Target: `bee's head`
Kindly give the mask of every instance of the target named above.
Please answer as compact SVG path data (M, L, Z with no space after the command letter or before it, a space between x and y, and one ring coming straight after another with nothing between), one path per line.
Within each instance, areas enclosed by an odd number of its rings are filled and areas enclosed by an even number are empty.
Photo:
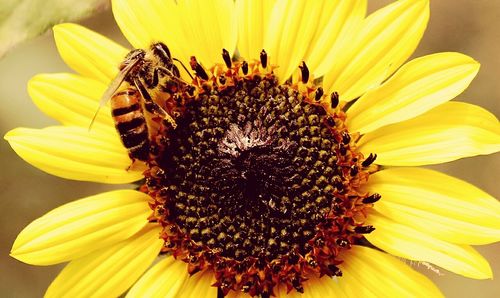
M171 61L172 59L171 54L169 49L165 44L161 42L156 42L158 43L153 43L151 46L151 51L165 63L167 61Z
M158 63L158 66L165 68L171 71L174 75L175 76L179 77L180 75L178 68L175 66L173 60L178 60L174 58L172 58L169 48L164 43L160 42L155 42L157 43L153 43L150 47L150 52L155 58L156 63Z

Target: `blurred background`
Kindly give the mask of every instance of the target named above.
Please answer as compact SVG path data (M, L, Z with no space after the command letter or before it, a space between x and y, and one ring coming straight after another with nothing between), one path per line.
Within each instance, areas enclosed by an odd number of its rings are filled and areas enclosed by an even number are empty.
M29 223L55 207L73 200L114 188L113 186L71 181L51 176L30 166L15 155L8 143L2 140L0 144L0 156L2 168L0 174L0 297L41 297L47 287L63 266L36 267L24 264L9 257L10 248L17 234ZM413 57L444 51L458 51L471 56L481 63L481 70L471 85L458 99L480 105L499 117L500 113L500 29L500 0L433 0L431 4L431 18L425 35ZM26 90L26 82L36 73L71 72L58 55L51 31L43 35L21 44L0 59L0 136L18 126L40 128L57 123L39 111L31 101ZM481 188L495 197L500 198L499 178L500 154L465 159L432 167L460 178ZM464 278L443 270L441 277L421 265L413 264L414 268L423 272L438 284L447 297L499 297L500 282L492 280L480 281ZM110 11L103 11L80 23L128 47L115 22ZM476 248L490 261L495 276L500 274L500 243ZM369 0L369 10L372 11L391 2L387 0Z

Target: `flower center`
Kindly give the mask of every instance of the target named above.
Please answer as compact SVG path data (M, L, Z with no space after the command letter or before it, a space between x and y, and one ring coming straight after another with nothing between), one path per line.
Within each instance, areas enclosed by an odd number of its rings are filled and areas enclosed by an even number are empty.
M186 117L178 122L178 128L168 137L166 146L158 161L158 166L165 171L164 178L160 178L159 183L166 188L169 200L166 207L169 211L168 219L178 225L182 232L198 244L206 244L210 249L219 250L221 256L235 258L239 260L253 256L272 260L294 249L304 255L310 247L306 244L314 235L315 227L324 220L334 201L334 184L340 187L342 168L336 165L337 158L332 148L336 144L328 127L321 125L326 115L322 109L303 102L298 98L297 92L270 79L246 81L237 89L227 90L221 94L204 96L188 105Z
M151 219L158 221L164 228L165 251L186 260L190 274L210 268L215 272L216 284L225 295L230 290L247 292L251 295L270 295L278 282L302 292L302 284L311 272L331 276L340 276L338 254L340 250L347 249L366 233L373 231L372 226L363 226L364 212L380 196L358 193L359 186L367 181L367 168L373 156L365 160L351 146L351 138L344 124L345 114L336 107L337 94L333 94L332 99L323 95L322 89L307 84L307 68L303 65L302 72L303 82L279 84L276 77L268 69L266 60L249 65L245 62L234 65L225 59L227 68L224 72L214 67L210 77L198 63L191 64L197 75L193 83L199 91L185 106L185 112L176 121L176 128L167 130L158 139L155 154L146 173L146 183L143 189L155 200L151 205L155 212Z

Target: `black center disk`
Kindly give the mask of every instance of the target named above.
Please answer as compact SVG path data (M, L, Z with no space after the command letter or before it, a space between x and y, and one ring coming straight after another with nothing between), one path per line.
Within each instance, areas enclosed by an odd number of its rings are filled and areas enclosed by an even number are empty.
M292 251L305 255L311 248L308 242L315 235L318 224L324 222L334 200L334 189L343 188L334 148L335 142L330 130L324 123L325 113L322 108L304 102L296 91L285 85L279 85L275 79L258 79L242 81L240 86L222 91L214 91L188 104L185 116L179 120L177 130L171 131L157 164L166 173L158 181L169 196L164 207L168 212L167 221L177 224L183 233L198 244L220 252L220 256L242 260L248 257L258 257L270 261Z

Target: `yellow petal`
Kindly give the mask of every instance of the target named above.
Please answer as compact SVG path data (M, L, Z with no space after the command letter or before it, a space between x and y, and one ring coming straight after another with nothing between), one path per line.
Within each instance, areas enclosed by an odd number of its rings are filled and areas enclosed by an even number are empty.
M231 291L224 297L227 298L250 298L251 296L247 293L246 293L239 291Z
M498 120L489 112L475 105L459 102L447 102L415 118L380 128L363 136L358 143L360 151L366 154L373 152L377 154L377 163L383 165L404 166L436 164L455 160L460 158L494 153L500 150L500 126Z
M66 73L59 73L57 74L41 74L37 75L30 80L28 84L28 91L31 97L38 108L51 117L59 121L64 125L71 126L78 126L88 128L99 104L99 100L107 86L98 81L78 75ZM115 128L109 107L104 106L101 109L91 129L105 130L110 134Z
M341 264L339 266L343 272L342 277L334 279L334 282L338 283L339 287L342 291L340 297L350 298L351 297L362 297L373 298L377 297L372 291L371 289L364 285L364 280L360 279L352 272L347 268Z
M316 25L316 30L308 46L308 49L304 59L310 71L316 78L324 75L327 71L331 69L335 63L338 63L337 58L351 43L352 37L356 35L362 24L366 13L367 0L360 0L344 1L338 0L334 1L330 0L324 0L321 8L320 17L315 21Z
M350 107L347 113L349 130L359 132L363 134L374 130L380 127L409 119L424 113L432 108L452 99L465 90L479 70L479 64L468 56L458 53L438 53L414 59L403 66L388 81L378 88L366 93Z
M187 63L189 58L190 53L186 51L186 46L188 42L181 27L181 21L182 17L174 0L169 0L166 1L158 0L130 1L126 0L112 0L112 8L115 19L123 34L135 48L139 48L148 49L153 42L162 42L166 44L171 52L172 56L177 58Z
M224 297L231 298L248 298L252 297L247 293L241 292L237 292L231 291Z
M142 172L138 170L127 170L131 164L130 160L116 133L111 134L95 130L89 132L87 128L73 127L63 127L58 126L41 129L17 128L7 133L4 138L8 141L16 153L27 162L40 169L50 174L69 179L105 183L119 184L132 182L142 178Z
M45 295L46 298L55 297L117 297L128 289L142 274L151 264L158 254L164 242L158 237L161 230L160 226L156 224L150 224L131 238L110 247L104 248L94 252L82 258L74 260L67 265L56 278L49 287Z
M207 1L184 0L177 1L181 20L180 24L186 41L186 50L189 56L195 56L206 68L211 67L215 63L223 63L222 54L222 49L225 49L232 55L236 47L238 26L237 27L235 5L233 0L219 0Z
M336 280L330 277L324 276L320 278L315 276L310 276L307 281L304 282L304 293L300 297L320 298L327 297L335 298L336 297L346 297L343 293L341 288ZM282 297L287 297L286 295Z
M334 63L332 69L326 73L323 83L324 89L330 92L337 91L343 100L348 101L358 97L368 90L377 86L386 78L402 65L413 52L420 40L426 27L429 16L429 0L403 0L395 2L373 13L366 19L360 32L351 42L351 47L344 50L337 58L338 63Z
M406 225L395 222L381 215L374 211L368 217L368 223L374 226L375 230L371 233L365 235L368 241L379 248L393 255L416 261L423 261L431 263L450 271L470 278L479 279L485 279L492 278L491 268L486 260L470 246L453 244L433 237L427 233L418 231ZM433 226L429 226L428 229L433 229Z
M123 34L132 45L136 48L141 48L148 49L152 42L159 41L159 37L176 30L176 27L166 27L168 20L159 18L162 10L169 8L175 9L175 5L174 1L163 1L165 6L160 6L156 10L154 6L158 2L149 0L141 1L112 0L112 10L115 20ZM160 31L164 31L166 33L161 33Z
M277 298L321 298L326 297L330 298L341 297L346 297L343 293L341 288L339 285L337 280L326 276L326 275L320 278L316 276L308 276L306 281L304 281L303 285L304 289L304 293L300 293L292 289L292 291L287 294L287 286L281 283L274 290Z
M98 80L106 84L118 73L118 66L129 50L99 34L77 24L66 23L57 25L53 28L56 45L61 56L67 65L82 75Z
M237 45L240 56L247 60L251 61L251 59L259 59L260 52L264 49L264 36L270 20L270 16L276 1L274 0L237 0L236 5L238 28L238 43Z
M205 270L207 271L200 272L188 277L185 281L180 291L183 298L210 298L217 297L217 287L212 286L215 282L214 273L210 270Z
M274 70L280 81L284 83L298 67L305 55L311 38L316 29L316 21L320 14L322 5L321 1L296 1L278 0L275 5L271 14L271 21L269 22L264 40L264 48L269 56L269 64L279 66Z
M480 245L500 241L500 203L494 198L474 186L463 181L429 169L413 168L393 168L380 171L370 176L367 188L370 192L376 192L382 195L382 199L375 204L375 209L393 221L404 224L438 239L454 243Z
M144 274L134 285L127 294L127 297L172 298L179 297L179 292L181 287L189 277L186 263L180 260L176 260L171 256L161 260Z
M343 276L338 280L343 284L348 293L347 297L443 297L442 293L438 289L435 284L422 274L416 271L396 258L385 253L369 248L361 246L355 246L350 250L341 255L345 261L339 266L343 272Z
M35 265L50 265L65 262L80 257L98 249L115 244L128 238L137 232L146 225L148 215L152 212L147 203L149 196L143 193L131 190L118 190L78 200L64 205L55 209L28 225L18 236L12 248L11 256L23 262Z

